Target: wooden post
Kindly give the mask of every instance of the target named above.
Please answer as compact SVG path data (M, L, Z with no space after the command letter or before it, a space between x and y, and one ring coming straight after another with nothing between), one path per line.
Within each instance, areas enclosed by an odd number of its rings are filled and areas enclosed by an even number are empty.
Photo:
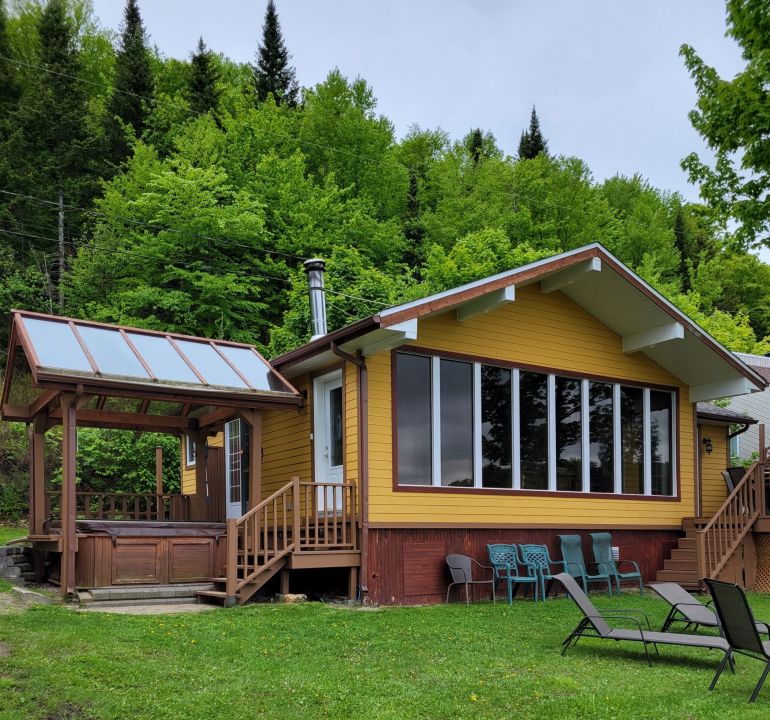
M74 395L62 395L61 402L63 431L62 436L62 492L61 503L62 545L60 591L64 597L75 593L76 522L76 450L77 442L76 419L76 399Z
M300 494L299 477L292 477L291 481L293 486L292 489L292 540L294 544L294 552L297 553L301 551L301 501Z
M30 442L30 522L29 526L30 534L37 535L44 535L44 525L46 517L45 472L45 455L44 451L45 437L45 416L36 417L29 434Z
M348 599L355 602L357 595L357 591L358 567L350 567L349 572L348 595Z
M289 594L290 586L290 571L286 569L282 569L280 573L280 594L285 596L285 595Z
M758 473L759 477L758 485L759 489L758 496L760 515L765 517L768 513L766 497L767 490L766 483L767 471L766 464L765 425L760 423L758 429L759 462L760 464Z
M225 602L226 606L233 606L236 602L237 566L238 537L237 520L232 518L227 520L227 552L226 575L226 597Z
M156 449L156 494L160 496L163 494L163 448L159 446Z

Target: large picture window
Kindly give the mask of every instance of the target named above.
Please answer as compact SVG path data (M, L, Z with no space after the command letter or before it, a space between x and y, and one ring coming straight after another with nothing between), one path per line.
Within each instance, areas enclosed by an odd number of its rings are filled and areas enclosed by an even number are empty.
M674 496L676 491L676 397L674 392L620 383L605 382L398 351L394 358L397 467L399 485L510 489L514 490L625 494L637 496Z

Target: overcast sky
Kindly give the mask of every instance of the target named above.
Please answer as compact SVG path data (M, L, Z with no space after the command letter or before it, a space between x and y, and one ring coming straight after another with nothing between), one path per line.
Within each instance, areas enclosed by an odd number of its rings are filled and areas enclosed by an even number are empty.
M614 175L640 173L657 186L697 200L697 190L688 184L678 162L690 151L705 149L686 117L696 100L693 85L678 54L681 43L689 43L725 77L732 77L742 65L737 45L725 37L725 0L543 0L536 2L521 0L275 0L285 39L302 85L315 85L336 65L348 76L362 75L374 89L381 112L393 121L400 138L413 123L426 128L441 127L457 139L476 125L492 132L506 153L515 154L521 132L535 103L551 152L584 158L598 180ZM151 40L166 56L186 58L201 34L212 49L238 61L251 61L260 38L265 6L264 0L140 0L140 8ZM124 0L94 0L95 10L105 26L118 30L122 16Z

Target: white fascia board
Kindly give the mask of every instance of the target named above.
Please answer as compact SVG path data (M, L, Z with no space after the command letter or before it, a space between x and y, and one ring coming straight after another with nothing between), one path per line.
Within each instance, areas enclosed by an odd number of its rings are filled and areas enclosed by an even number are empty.
M417 339L418 325L418 320L415 318L403 322L392 325L386 328L381 328L377 333L378 339L371 344L363 346L362 351L364 356L369 356L382 351L389 350L409 342ZM381 336L385 334L384 338Z
M550 293L566 287L583 278L586 273L591 272L600 272L602 268L601 258L594 257L579 263L574 266L558 272L553 275L542 280L540 284L542 293Z
M690 403L701 402L751 393L757 389L747 378L741 377L737 377L732 379L690 387L689 394Z
M497 290L465 303L457 308L456 313L457 321L462 322L468 320L479 315L487 313L505 304L510 303L515 301L515 286L513 285Z
M684 338L684 328L682 324L678 322L671 322L642 331L623 336L622 342L624 353L631 353L651 348L662 343L674 340L680 340Z

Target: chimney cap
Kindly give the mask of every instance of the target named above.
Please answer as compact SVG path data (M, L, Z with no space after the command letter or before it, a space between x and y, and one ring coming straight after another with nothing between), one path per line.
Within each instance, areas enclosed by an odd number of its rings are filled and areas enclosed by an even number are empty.
M325 268L325 260L321 258L313 258L306 260L303 264L307 272L310 272L315 270L319 270L323 271Z

